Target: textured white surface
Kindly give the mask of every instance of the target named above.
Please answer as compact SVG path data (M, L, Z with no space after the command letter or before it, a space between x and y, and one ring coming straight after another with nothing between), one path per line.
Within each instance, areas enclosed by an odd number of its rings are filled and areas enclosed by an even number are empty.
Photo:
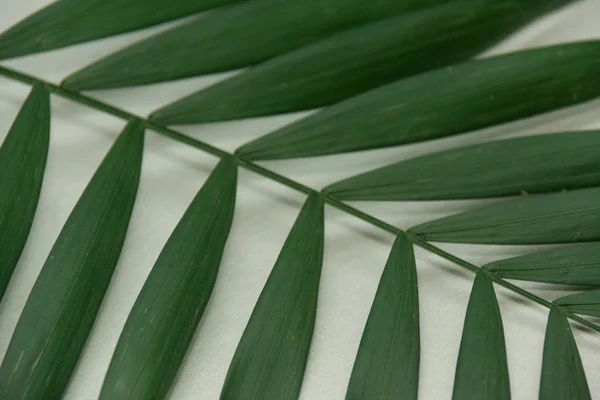
M173 389L171 399L217 399L231 357L268 274L303 201L302 195L246 171L240 171L236 214L215 290ZM64 398L71 400L95 399L124 321L159 252L181 215L216 163L216 158L151 133L147 135L141 184L124 250L92 333ZM362 331L393 237L334 209L326 208L326 248L315 333L302 392L302 400L342 400ZM53 96L51 147L40 201L30 238L0 308L0 358L4 353L26 298L53 243L76 200L123 125L120 120ZM439 258L417 250L422 339L420 399L450 399L462 327L473 275ZM454 138L385 150L348 155L269 163L265 165L306 184L317 188L339 179L393 161L436 150L496 138L551 131L600 127L600 102L596 101L579 107ZM506 334L513 399L531 400L537 397L547 310L497 287ZM586 38L600 38L600 0L585 0L535 23L496 48L489 54ZM93 43L1 63L55 82L80 67L101 56L165 27L160 27ZM93 94L98 98L141 114L224 77L223 75ZM305 114L182 128L186 133L229 151L241 144ZM432 202L428 203L363 203L356 206L402 228L471 207L478 202ZM600 400L600 336L574 326L592 394ZM0 140L2 140L28 91L28 87L0 77ZM524 248L448 245L442 247L477 264L525 252ZM47 0L0 0L0 32L45 4ZM568 293L566 288L519 283L549 300Z

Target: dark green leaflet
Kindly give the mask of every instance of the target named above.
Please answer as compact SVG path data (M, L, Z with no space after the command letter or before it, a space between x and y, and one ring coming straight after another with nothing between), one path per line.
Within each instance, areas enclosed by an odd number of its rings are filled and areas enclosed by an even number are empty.
M551 134L504 140L464 147L414 158L371 171L334 184L326 188L326 192L341 200L433 200L479 198L518 195L524 193L539 193L581 188L600 185L600 160L598 153L600 146L600 131L588 131Z
M323 255L324 227L323 202L316 193L308 198L287 239L255 307L232 360L221 395L222 400L242 399L247 400L288 400L297 399L299 395L313 332Z
M26 55L51 50L143 28L196 13L238 0L171 0L167 2L160 0L61 0L54 2L18 23L0 36L0 59Z
M45 167L48 150L50 129L50 108L49 93L41 86L35 86L32 90L22 107L0 149L0 300L4 293L27 240L38 203Z
M237 168L232 158L225 158L219 164L191 204L169 239L150 274L129 316L119 340L104 382L100 398L108 400L131 399L156 399L165 398L196 329L214 287L221 259L233 218L236 192Z
M95 63L67 78L64 84L70 88L79 90L102 89L138 85L236 69L255 64L324 38L336 32L406 11L450 0L306 0L293 2L286 0L251 0L241 4L219 10L203 18L172 29L126 48Z
M50 400L61 398L90 331L119 257L128 226L136 195L141 167L143 144L143 129L139 121L129 123L98 169L71 213L54 245L30 294L13 335L0 370L0 399L13 399Z
M553 307L550 312L546 332L539 397L540 400L572 399L581 400L591 399L586 377L574 337L566 316L557 308Z
M498 261L483 266L497 276L503 278L552 283L578 285L600 285L600 243L592 242L555 249Z
M418 291L416 268L412 245L403 234L396 239L379 284L377 292L363 335L346 396L348 400L417 399L420 350Z
M575 191L528 197L476 209L419 225L411 229L412 232L429 241L493 244L544 244L582 242L600 240L600 188L590 188Z
M344 101L245 145L237 151L243 158L255 160L280 159L331 154L393 146L438 138L466 132L530 116L590 100L600 95L600 41L590 41L553 46L473 61L426 73L390 84Z
M554 301L554 303L567 310L579 314L600 317L600 290L594 290L592 291L584 292L571 295L560 298Z
M479 271L476 276L467 309L458 359L454 385L453 400L482 400L505 400L510 399L510 386L503 326L499 307L492 283L484 271Z
M466 60L482 51L523 24L539 15L540 7L547 8L543 2L523 5L523 0L492 2L488 0L464 0L441 5L379 21L336 35L317 43L280 56L205 90L193 94L161 109L152 115L156 121L169 124L193 123L234 119L291 112L326 106L398 79L425 71Z

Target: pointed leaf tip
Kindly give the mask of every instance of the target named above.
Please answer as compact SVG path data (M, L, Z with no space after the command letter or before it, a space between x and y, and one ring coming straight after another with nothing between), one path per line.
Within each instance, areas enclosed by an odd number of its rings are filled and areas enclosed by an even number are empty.
M100 399L112 400L164 398L173 381L211 296L233 219L236 193L237 167L230 156L221 160L189 206L161 252L134 305L119 339L103 384Z
M416 400L418 391L420 347L418 291L416 268L412 243L408 241L405 235L399 235L394 244L382 275L363 334L346 395L346 400L397 399Z
M57 399L61 397L76 364L93 324L121 252L138 188L143 149L143 130L136 120L127 125L100 165L75 206L57 239L35 283L19 319L0 369L0 398Z
M298 398L307 361L315 320L320 277L323 257L324 225L323 203L319 195L314 193L309 196L288 236L254 309L231 362L220 398L225 400L242 398L256 400L294 400Z
M458 400L510 400L510 388L508 367L503 326L501 315L492 281L482 269L477 274L474 282L467 309L457 364L454 384L453 399Z
M549 314L544 345L542 371L540 385L539 400L546 400L565 399L592 400L584 370L576 343L568 320L558 307L553 307Z
M4 293L26 243L33 221L40 195L48 151L50 131L50 101L49 94L42 85L35 85L26 99L0 148L0 248L2 252L0 259L0 300Z

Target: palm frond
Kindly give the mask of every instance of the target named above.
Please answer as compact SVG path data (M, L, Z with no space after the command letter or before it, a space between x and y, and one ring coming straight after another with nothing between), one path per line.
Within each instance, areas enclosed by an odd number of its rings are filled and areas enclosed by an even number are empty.
M311 195L307 200L286 241L258 300L231 362L221 395L221 400L245 398L273 400L290 400L298 398L304 374L314 327L320 278L323 258L324 225L323 202L317 195Z
M596 286L600 285L600 242L591 242L555 249L497 261L488 264L483 267L500 278L515 279L538 282L574 285L583 285Z
M319 40L339 31L404 12L449 0L381 0L367 3L362 0L307 0L292 3L282 0L253 0L218 10L207 16L159 34L109 56L77 72L65 80L64 85L76 90L104 89L117 87L138 85L236 69L252 65Z
M197 1L173 0L166 2L155 0L90 0L82 2L77 0L61 0L54 2L23 20L0 36L0 59L4 59L47 51L143 28L190 15L239 0L201 0Z
M395 241L381 279L362 338L350 380L346 400L388 399L390 398L417 399L420 355L419 309L418 300L418 290L415 259L412 245L406 237L401 235Z
M0 149L0 299L3 296L27 240L32 224L40 194L48 151L50 123L50 106L49 95L43 87L35 85L21 109Z
M574 313L591 316L600 317L600 290L594 290L592 291L579 293L572 295L560 298L554 301L554 303L564 309Z
M135 303L122 332L105 379L100 399L164 398L184 356L212 292L223 252L233 218L236 187L236 167L231 159L224 159L215 169L211 176L194 199L166 244Z
M136 196L140 173L143 148L143 129L139 121L133 121L127 126L98 169L73 210L54 245L30 294L13 335L0 369L0 398L31 398L60 399L94 322L122 248Z
M500 311L497 301L492 282L485 272L479 271L476 276L471 293L465 319L458 359L454 384L453 399L478 399L505 400L510 399L510 387L504 333Z
M598 286L600 164L596 155L600 137L598 130L553 133L461 147L398 162L329 185L321 193L253 162L326 155L389 147L452 136L572 106L600 97L600 40L567 43L474 60L478 54L536 18L574 1L478 0L310 0L293 3L283 0L204 0L199 2L119 0L60 0L0 34L0 59L36 53L107 37L188 16L195 18L89 64L57 85L0 66L0 74L35 86L0 151L0 202L0 293L4 290L25 243L37 205L48 148L50 92L129 121L84 192L60 234L32 290L0 369L0 398L60 399L90 332L121 251L138 189L145 128L218 156L220 161L189 207L160 254L124 326L102 387L101 399L166 398L212 294L232 224L240 166L308 196L259 297L224 378L221 399L288 400L299 399L314 330L324 250L325 203L397 236L377 289L347 387L346 399L417 398L421 347L419 302L414 244L476 273L465 318L454 383L454 399L510 399L511 391L503 324L494 285L500 285L549 309L539 399L591 399L590 391L569 318L600 332L600 326L575 314L600 317L600 291L585 291L550 302L505 280L514 279L553 284ZM80 93L84 90L128 87L244 68L252 68L155 111L146 120ZM165 126L278 114L324 106L328 108L241 146L234 155ZM519 197L418 224L407 232L342 202L348 200L415 201ZM480 268L429 243L434 241L475 244L576 244L494 261Z
M202 91L193 94L161 109L152 115L153 120L166 124L194 123L237 119L305 110L329 105L399 79L466 60L478 54L539 15L542 3L524 5L522 0L495 2L484 0L455 1L382 20L331 36L319 42L282 55Z
M413 227L410 231L426 240L448 242L500 244L545 244L595 241L600 240L600 209L597 203L600 188L590 188L541 196L533 196L480 208L432 221Z
M531 116L586 101L600 96L600 78L596 72L600 63L600 40L552 46L474 61L437 70L393 83L344 101L238 148L237 154L251 160L269 160L332 154L393 146L445 137ZM179 123L176 119L168 119L171 124Z
M588 386L587 380L580 357L579 352L568 321L566 317L558 308L554 307L549 313L544 349L539 399L543 400L560 399L569 399L592 400Z
M401 201L408 200L443 200L485 198L562 191L596 186L600 185L600 161L596 155L600 140L600 131L583 131L550 134L495 141L439 152L400 162L358 175L330 185L324 191L341 200Z

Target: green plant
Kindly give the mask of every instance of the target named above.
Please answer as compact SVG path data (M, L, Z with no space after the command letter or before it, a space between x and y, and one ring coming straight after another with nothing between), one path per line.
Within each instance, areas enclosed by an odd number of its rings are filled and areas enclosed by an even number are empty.
M414 158L337 182L318 192L260 165L256 161L336 154L401 145L450 136L600 98L600 41L557 45L478 60L466 61L537 17L571 1L536 2L523 0L339 1L312 0L291 5L284 0L252 0L226 6L118 52L71 75L59 86L2 66L0 75L35 86L0 151L1 283L5 287L25 243L38 197L49 142L49 92L129 121L72 212L32 290L0 370L0 395L8 399L61 397L92 327L120 253L135 199L143 150L144 130L164 135L222 159L190 206L161 253L125 324L103 385L101 399L163 398L169 389L211 295L234 215L238 167L247 169L308 196L257 303L231 363L223 388L221 399L295 399L299 396L314 327L324 244L324 205L333 206L397 237L376 293L349 383L347 399L417 398L420 353L418 289L413 246L418 246L476 273L466 315L454 386L454 399L510 399L509 377L502 319L493 284L500 285L549 309L539 398L544 399L591 399L591 394L568 319L600 333L600 326L578 315L600 315L600 298L594 290L548 302L504 279L597 286L600 230L600 211L596 204L600 174L596 131L560 133L492 142ZM174 1L167 7L137 0L79 2L60 0L0 35L0 58L46 51L143 27L234 2L210 1L191 7L187 1ZM81 90L117 88L254 66L247 71L141 118L82 94ZM320 106L330 107L242 146L233 155L165 126L205 122L304 110ZM516 196L526 196L420 224L405 231L350 206L344 200L388 201L468 199ZM496 244L573 244L476 267L429 242Z

